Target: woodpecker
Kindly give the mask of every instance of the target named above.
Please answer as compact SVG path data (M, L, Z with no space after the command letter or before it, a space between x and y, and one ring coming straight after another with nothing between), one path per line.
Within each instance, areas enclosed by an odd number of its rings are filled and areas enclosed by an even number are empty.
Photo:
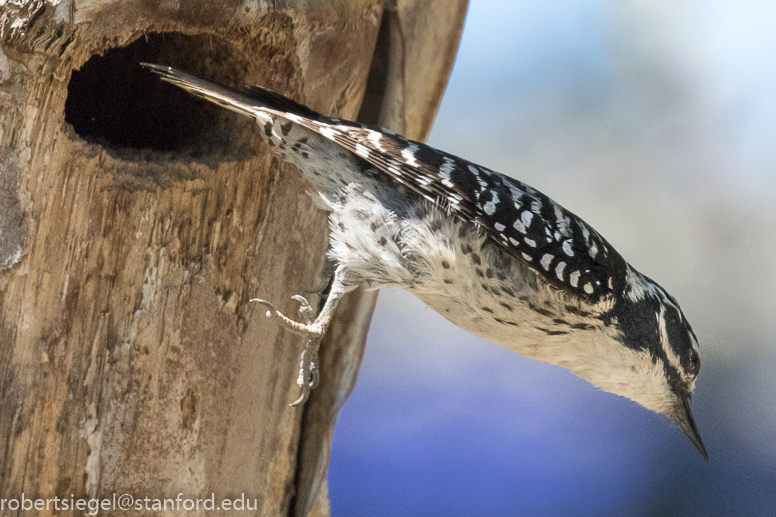
M264 300L254 299L268 308L267 315L309 340L300 361L299 380L303 395L294 404L302 404L319 379L317 352L337 304L343 295L361 286L369 290L391 287L408 290L459 327L534 360L560 365L603 390L626 397L675 421L707 461L708 456L689 406L700 366L698 340L676 300L658 284L632 267L596 229L539 191L515 179L379 127L328 117L264 87L228 88L166 66L141 63L168 83L255 120L267 145L284 160L296 166L312 188L317 204L327 210L330 224L330 257L336 265L330 293L318 317L305 299L297 295L303 322L292 321Z

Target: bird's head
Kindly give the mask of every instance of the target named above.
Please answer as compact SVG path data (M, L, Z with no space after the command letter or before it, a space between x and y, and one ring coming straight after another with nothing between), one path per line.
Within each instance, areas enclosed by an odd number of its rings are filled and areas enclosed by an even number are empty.
M675 299L656 283L628 266L625 287L619 295L612 313L621 332L625 351L629 356L636 386L629 386L626 393L621 393L648 408L666 415L676 422L704 457L708 460L705 448L691 412L690 403L701 364L697 338Z

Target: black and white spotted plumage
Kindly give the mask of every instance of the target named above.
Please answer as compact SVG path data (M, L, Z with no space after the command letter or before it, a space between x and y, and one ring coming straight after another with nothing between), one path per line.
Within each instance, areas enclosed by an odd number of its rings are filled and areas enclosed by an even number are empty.
M461 327L533 359L563 366L605 390L623 395L674 419L705 457L706 453L689 409L689 402L700 365L697 339L678 304L662 287L638 272L592 227L539 191L507 176L383 129L343 120L329 118L265 88L253 87L242 90L228 89L168 67L145 64L165 80L218 104L256 119L267 145L286 160L296 165L320 196L331 217L331 256L338 263L342 285L363 285L369 288L398 287L410 290L436 310Z
M516 180L481 166L382 129L372 129L361 124L315 120L289 115L289 119L317 132L339 144L433 203L447 207L453 215L477 225L489 239L526 264L549 283L597 301L624 285L626 263L610 244L585 222L540 192Z

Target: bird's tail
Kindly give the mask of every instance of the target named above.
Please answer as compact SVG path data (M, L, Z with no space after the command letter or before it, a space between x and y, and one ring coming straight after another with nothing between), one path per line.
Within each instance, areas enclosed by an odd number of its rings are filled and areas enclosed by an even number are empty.
M146 68L159 75L163 80L186 90L194 95L205 99L223 107L250 117L255 118L263 112L279 115L292 114L313 120L321 120L325 117L307 107L277 93L259 86L254 86L239 90L220 85L170 67L147 63L139 63L142 67Z

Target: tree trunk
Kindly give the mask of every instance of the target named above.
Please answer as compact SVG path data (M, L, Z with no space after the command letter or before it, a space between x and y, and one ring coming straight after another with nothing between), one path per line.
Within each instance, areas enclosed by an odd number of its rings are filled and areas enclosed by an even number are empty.
M304 409L287 407L299 395L295 382L303 340L279 328L248 300L257 296L273 301L286 314L295 314L294 293L318 302L327 243L326 215L315 208L297 171L272 157L251 121L172 89L136 66L139 61L168 64L222 83L265 85L328 115L378 123L419 140L426 137L449 75L465 14L466 0L398 0L387 7L379 0L289 0L273 7L218 1L179 3L106 0L99 2L30 0L0 5L0 437L3 450L0 499L6 499L3 515L22 497L50 499L49 508L27 513L46 515L78 498L106 498L114 506L113 494L134 496L134 515L180 514L186 499L244 498L250 515L328 515L325 481L333 422L355 383L376 294L357 292L342 301L321 352L322 380ZM161 510L153 509L154 499L169 499ZM110 506L102 515L127 515Z

